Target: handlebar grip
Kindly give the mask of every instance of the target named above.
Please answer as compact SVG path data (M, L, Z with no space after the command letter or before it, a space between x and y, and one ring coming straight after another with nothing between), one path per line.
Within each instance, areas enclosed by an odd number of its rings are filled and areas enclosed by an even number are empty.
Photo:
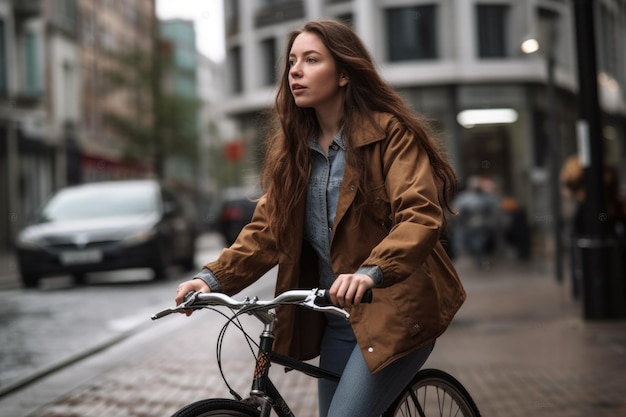
M334 305L331 300L330 295L328 290L320 290L316 299L315 304L319 306L332 306ZM364 294L362 298L361 303L371 303L373 299L373 292L370 288Z

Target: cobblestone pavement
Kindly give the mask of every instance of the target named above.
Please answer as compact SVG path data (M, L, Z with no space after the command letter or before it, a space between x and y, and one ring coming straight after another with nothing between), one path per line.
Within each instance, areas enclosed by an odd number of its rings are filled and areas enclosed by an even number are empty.
M590 321L582 319L577 302L572 299L567 285L555 283L554 278L532 266L503 265L480 271L460 261L457 265L468 292L468 300L449 329L440 339L426 366L440 368L453 374L467 387L485 417L517 416L552 417L626 417L626 320ZM184 404L203 398L230 397L220 377L215 358L215 321L222 321L217 315L194 317L172 333L167 334L140 355L122 366L113 368L36 412L32 417L116 417L170 415ZM313 417L317 414L315 380L294 372L285 373L276 365L272 370L274 381L298 417ZM244 396L249 389L253 360L243 339L234 330L227 334L223 358L227 377L236 391ZM253 337L259 332L251 330Z

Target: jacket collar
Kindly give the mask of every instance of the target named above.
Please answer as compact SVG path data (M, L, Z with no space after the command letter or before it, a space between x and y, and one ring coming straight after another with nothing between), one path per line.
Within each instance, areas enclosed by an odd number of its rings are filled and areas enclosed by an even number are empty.
M380 113L373 113L370 118L363 115L358 115L355 117L354 124L355 128L353 132L352 141L354 147L361 147L385 139L385 131L384 126L388 123L392 116L390 114Z

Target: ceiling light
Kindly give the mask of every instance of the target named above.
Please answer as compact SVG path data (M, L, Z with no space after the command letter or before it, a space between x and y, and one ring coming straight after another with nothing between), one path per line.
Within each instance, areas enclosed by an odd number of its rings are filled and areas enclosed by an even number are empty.
M457 116L457 120L463 127L472 127L476 125L503 124L514 123L518 118L518 114L516 110L508 108L502 108L498 109L474 109L461 111Z

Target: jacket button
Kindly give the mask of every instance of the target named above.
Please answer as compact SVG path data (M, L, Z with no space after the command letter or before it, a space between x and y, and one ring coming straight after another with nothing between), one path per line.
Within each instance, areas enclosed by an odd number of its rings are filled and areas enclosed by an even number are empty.
M368 350L368 352L372 353L374 350L374 348L373 347L369 347Z

